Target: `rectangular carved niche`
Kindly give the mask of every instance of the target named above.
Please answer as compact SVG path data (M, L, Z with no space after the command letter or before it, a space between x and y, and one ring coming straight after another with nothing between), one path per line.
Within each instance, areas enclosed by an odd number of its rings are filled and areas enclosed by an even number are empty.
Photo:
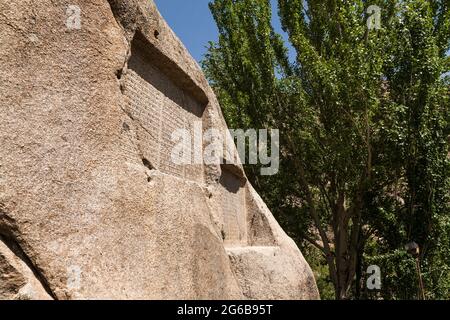
M221 205L224 223L224 241L226 245L247 245L247 223L245 197L244 180L233 172L222 167L222 175L220 179L221 195Z
M193 135L194 123L202 121L202 117L207 101L198 98L201 94L192 94L192 85L188 91L176 84L178 80L174 80L181 71L175 68L171 71L166 62L166 58L158 53L156 48L139 38L135 38L132 43L131 54L128 64L128 69L124 81L124 92L129 102L128 106L130 115L138 124L138 139L140 150L151 163L154 168L168 174L192 181L203 182L203 164L190 164L176 165L171 158L172 151L178 141L173 142L170 137L176 129L187 129L191 135L191 141L194 141ZM191 158L192 160L194 151L192 143L189 149L192 150ZM164 63L164 68L158 68L159 63Z

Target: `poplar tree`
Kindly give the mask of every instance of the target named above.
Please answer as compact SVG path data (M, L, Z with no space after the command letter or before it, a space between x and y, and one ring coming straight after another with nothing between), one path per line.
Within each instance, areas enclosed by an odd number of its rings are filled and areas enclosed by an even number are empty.
M278 16L288 40L273 30L273 16L270 0L215 0L209 4L219 31L219 42L210 44L203 67L220 101L229 127L244 129L274 128L280 130L280 173L274 176L259 176L258 166L246 166L250 179L289 234L301 245L305 241L319 250L328 268L328 274L337 299L368 297L401 298L417 297L417 283L411 259L403 250L405 243L416 241L421 249L420 258L429 297L448 297L450 285L449 256L450 245L449 182L449 80L444 75L450 71L450 63L447 55L450 45L450 1L407 0L403 1L278 0ZM380 263L384 283L389 285L374 295L366 291L364 272L369 263ZM405 271L396 275L392 262L405 264ZM289 48L295 51L295 60L289 59ZM395 280L408 279L408 283L394 284Z

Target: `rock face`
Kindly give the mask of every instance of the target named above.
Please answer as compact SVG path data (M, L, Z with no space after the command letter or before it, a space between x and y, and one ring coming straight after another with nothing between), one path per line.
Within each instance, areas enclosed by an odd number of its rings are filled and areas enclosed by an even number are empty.
M170 133L181 127L190 132L212 128L227 129L215 97L200 69L160 15L151 0L31 1L0 0L0 129L0 299L319 299L312 272L296 245L281 229L266 206L248 182L240 164L176 165L169 159L173 145Z

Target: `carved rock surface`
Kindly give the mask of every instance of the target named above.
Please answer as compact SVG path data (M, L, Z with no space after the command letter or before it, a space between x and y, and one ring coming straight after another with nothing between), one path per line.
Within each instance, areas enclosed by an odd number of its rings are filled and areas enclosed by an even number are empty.
M151 0L10 1L0 0L0 194L0 299L319 299L312 271L293 241L285 234L263 202L247 181L241 165L175 165L169 160L172 148L171 132L181 127L191 132L213 128L226 130L226 125L215 97L199 67L160 15ZM75 4L80 8L80 29L71 25L75 11L68 6Z
M3 237L0 237L0 300L8 299L11 300L51 300L52 298L46 290L37 275L31 268L30 263L17 246L13 243L9 243L9 247Z

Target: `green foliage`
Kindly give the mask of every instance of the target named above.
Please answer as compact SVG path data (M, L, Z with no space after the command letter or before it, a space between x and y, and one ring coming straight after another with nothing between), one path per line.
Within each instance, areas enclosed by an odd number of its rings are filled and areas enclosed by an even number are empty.
M310 245L302 247L302 252L307 259L309 264L313 271L320 294L321 299L326 300L335 300L335 291L331 280L329 275L329 271L326 262L323 258L321 251L316 248Z
M420 258L427 298L450 298L450 210L449 206L450 174L449 153L450 117L449 80L442 75L450 71L449 58L445 56L450 46L450 1L400 0L357 1L333 0L278 0L278 7L282 26L297 54L295 62L289 62L286 44L271 26L272 14L269 0L214 0L210 6L220 34L218 43L212 43L202 65L219 99L229 126L235 128L280 128L280 172L277 176L261 177L257 166L246 166L248 176L290 236L302 247L306 241L320 250L322 260L317 262L317 253L308 249L310 263L314 266L323 297L329 297L329 284L333 284L334 294L338 299L357 298L405 299L418 297L417 276L414 262L404 251L403 246L410 241L416 241L421 247ZM383 286L380 292L372 293L365 289L364 272L370 264L380 265L383 276ZM368 30L366 9L369 5L378 5L382 10L381 30ZM324 263L328 269L328 276L323 275Z

